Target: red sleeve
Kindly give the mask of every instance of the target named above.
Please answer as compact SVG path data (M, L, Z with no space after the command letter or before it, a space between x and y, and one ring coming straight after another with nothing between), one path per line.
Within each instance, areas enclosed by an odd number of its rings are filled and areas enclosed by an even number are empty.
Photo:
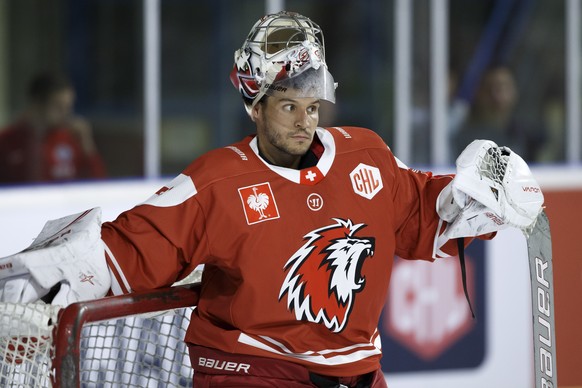
M115 294L144 290L168 286L187 275L208 256L208 245L204 226L205 220L196 198L196 190L190 177L181 174L166 187L162 188L145 203L121 214L115 221L104 223L102 229L102 238L106 246L106 256L109 267L114 276L113 280L112 291Z
M389 191L387 200L388 202L386 210L393 221L393 228L395 235L395 253L399 256L406 259L415 259L432 260L436 258L457 255L457 246L455 241L447 241L439 250L435 243L437 237L441 235L447 224L441 220L436 209L436 203L438 196L444 187L452 181L454 175L438 175L409 168L396 158L389 148L379 136L372 131L364 129L350 128L351 131L358 130L358 138L365 142L366 148L373 156L377 165L380 166ZM472 239L466 238L467 245Z
M396 212L396 255L406 259L422 259L431 261L437 258L458 255L458 250L456 240L448 240L439 248L437 244L437 239L445 230L447 223L441 220L436 210L436 204L438 196L444 187L452 181L454 175L434 175L429 172L423 172L408 168L392 156L396 183L393 188L394 208ZM481 239L490 239L494 237L495 233L477 237ZM465 238L464 245L469 245L474 238Z
M429 172L421 172L398 165L395 160L395 183L393 190L394 208L396 212L396 254L403 258L410 259L424 259L433 260L434 245L437 228L444 226L436 211L436 200L442 189L452 180L452 176L434 176Z

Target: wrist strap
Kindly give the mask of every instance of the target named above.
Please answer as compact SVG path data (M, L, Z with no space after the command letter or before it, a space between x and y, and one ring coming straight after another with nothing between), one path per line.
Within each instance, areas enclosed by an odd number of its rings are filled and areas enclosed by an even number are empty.
M464 293L470 309L473 320L475 316L470 299L467 288L466 272L466 268L464 250L464 238L460 237L462 238L457 238L458 255L461 269L462 281Z

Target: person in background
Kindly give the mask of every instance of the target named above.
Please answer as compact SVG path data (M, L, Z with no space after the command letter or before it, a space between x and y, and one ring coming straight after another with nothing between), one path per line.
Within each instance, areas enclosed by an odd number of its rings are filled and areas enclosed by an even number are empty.
M516 112L519 99L519 92L513 72L509 67L502 65L494 65L488 69L484 75L466 122L455 137L455 144L457 153L463 150L473 139L489 139L499 144L504 144L523 157L524 161L531 162L536 161L539 152L544 142L544 136L536 125L518 116Z
M64 75L45 71L33 77L27 91L27 105L18 119L0 131L0 183L53 182L62 182L83 179L102 178L106 176L104 165L93 140L91 126L87 120L74 114L73 109L75 97L75 92L71 81Z

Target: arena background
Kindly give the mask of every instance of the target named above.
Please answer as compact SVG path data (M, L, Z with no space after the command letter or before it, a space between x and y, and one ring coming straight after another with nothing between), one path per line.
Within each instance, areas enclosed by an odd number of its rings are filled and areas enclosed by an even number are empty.
M328 65L339 84L337 105L324 107L322 125L360 125L377 131L405 163L418 168L445 172L452 171L458 140L478 102L486 71L493 66L509 68L515 87L513 113L526 135L515 145L521 149L543 187L553 234L556 292L556 330L560 387L582 387L582 333L582 257L577 242L582 206L581 130L582 58L581 5L579 0L419 0L367 1L147 0L0 0L0 127L14 119L24 105L27 80L39 70L56 69L69 73L77 91L76 112L89 120L110 179L98 182L16 185L5 182L0 188L0 257L26 247L47 220L101 205L107 220L148 197L199 154L239 139L253 129L228 78L234 50L239 47L252 24L264 13L286 9L306 14L321 25L325 33ZM472 247L469 279L478 319L471 321L462 292L436 280L458 278L458 263L452 259L432 264L398 261L393 274L391 296L380 323L385 355L383 365L391 388L424 387L532 387L533 381L529 280L524 239L518 231L502 231L493 241ZM440 319L406 320L407 315L445 318L459 313L463 318L445 326ZM488 138L488 128L482 128L482 137ZM429 300L419 307L414 301Z

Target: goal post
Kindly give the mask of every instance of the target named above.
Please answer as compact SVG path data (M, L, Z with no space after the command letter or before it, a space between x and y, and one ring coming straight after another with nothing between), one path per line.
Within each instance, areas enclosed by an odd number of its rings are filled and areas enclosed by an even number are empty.
M176 309L181 309L197 305L198 299L198 287L184 286L179 286L143 292L138 292L119 296L72 304L62 311L55 329L54 343L55 347L53 362L55 383L55 387L78 387L80 383L81 367L81 339L85 325L92 322L106 321L119 318L159 312L166 312L158 317L169 317L168 313ZM104 343L108 341L93 341L97 343ZM189 320L190 316L180 317ZM177 345L168 342L167 346ZM143 330L143 327L137 329Z
M191 387L193 374L184 338L194 306L198 303L200 285L186 285L128 294L72 304L58 312L58 318L55 323L49 316L47 326L52 331L30 331L25 322L20 333L3 330L0 346L0 360L2 364L0 374L0 386L13 387L29 386L40 387L143 386L166 386ZM28 313L19 315L23 321L30 317ZM26 309L38 309L31 305L22 305ZM17 314L12 313L11 321L17 321ZM4 315L9 313L0 312L0 319Z

